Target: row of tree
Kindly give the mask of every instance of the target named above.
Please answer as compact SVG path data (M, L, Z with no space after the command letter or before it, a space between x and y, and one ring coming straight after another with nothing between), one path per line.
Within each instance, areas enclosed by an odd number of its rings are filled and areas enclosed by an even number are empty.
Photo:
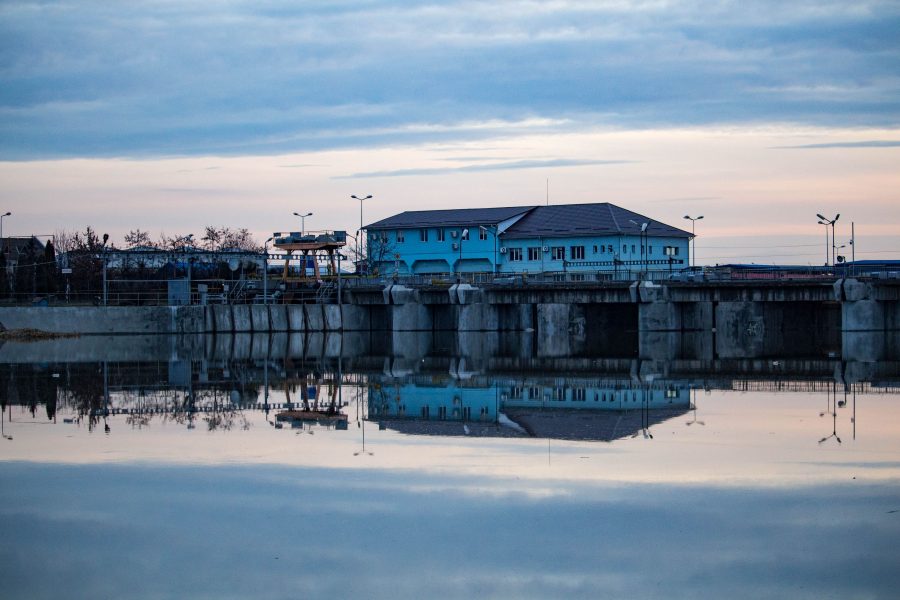
M149 232L139 229L130 230L124 237L124 245L122 249L134 249L141 248L163 250L180 250L191 248L212 251L217 251L237 249L249 252L261 252L263 247L246 228L234 229L227 227L206 226L201 236L196 240L193 233L171 236L161 233L155 242ZM84 232L65 230L57 230L54 237L60 252L80 251L97 252L104 248L104 240L89 225ZM106 242L105 246L109 249L119 249L114 242Z
M103 277L103 250L118 250L115 244L110 242L107 235L99 235L96 230L89 226L83 231L58 230L41 252L39 244L33 243L22 246L19 254L13 257L0 252L0 300L14 299L20 301L60 294L75 300L96 300L101 293ZM207 226L199 240L195 242L193 234L170 237L162 233L154 243L148 232L138 229L131 230L125 237L125 249L141 248L176 251L190 248L213 251L237 249L248 252L260 252L263 248L247 229ZM125 261L126 278L154 279L153 270L140 261L133 263ZM57 252L66 253L64 266L57 263ZM60 271L61 265L70 270L64 277ZM222 267L225 278L229 275L227 265ZM170 272L167 277L176 276Z

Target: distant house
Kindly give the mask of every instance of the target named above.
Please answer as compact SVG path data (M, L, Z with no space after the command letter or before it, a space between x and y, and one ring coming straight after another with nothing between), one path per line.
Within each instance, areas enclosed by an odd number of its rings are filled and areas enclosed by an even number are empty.
M420 211L407 211L366 226L369 263L382 274L529 273L555 272L578 273L632 273L681 269L688 265L690 233L609 203Z
M7 237L0 239L0 247L6 259L7 269L11 272L21 260L29 255L35 259L42 256L45 248L44 244L34 236L26 237Z

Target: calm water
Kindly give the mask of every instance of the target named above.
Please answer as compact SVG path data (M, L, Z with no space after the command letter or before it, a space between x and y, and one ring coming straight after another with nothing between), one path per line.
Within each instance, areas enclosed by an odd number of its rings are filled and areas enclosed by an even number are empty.
M597 355L537 357L528 338L438 339L414 335L398 339L323 336L111 337L0 345L0 390L3 438L0 442L0 598L332 597L663 598L897 598L900 574L900 362L855 363L819 357L725 361L642 361L604 351Z

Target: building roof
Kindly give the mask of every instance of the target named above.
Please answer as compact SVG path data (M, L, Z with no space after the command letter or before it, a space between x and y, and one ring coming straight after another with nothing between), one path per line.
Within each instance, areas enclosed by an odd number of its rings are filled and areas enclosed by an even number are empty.
M501 236L508 239L542 237L563 237L597 235L641 235L641 223L649 223L646 233L648 237L691 237L691 233L665 224L634 212L609 203L596 203L594 204L579 204L538 206L504 232Z
M0 250L6 255L7 260L18 261L21 255L25 254L30 246L36 255L40 255L44 249L44 244L33 235L28 237L7 237L0 239Z
M455 209L420 211L407 211L368 225L364 229L419 228L425 227L458 226L485 224L495 224L527 212L535 208L534 206L518 206L516 207L488 208Z

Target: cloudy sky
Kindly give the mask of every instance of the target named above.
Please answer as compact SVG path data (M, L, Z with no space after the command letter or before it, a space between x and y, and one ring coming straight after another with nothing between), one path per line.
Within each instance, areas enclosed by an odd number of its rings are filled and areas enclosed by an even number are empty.
M824 231L814 215L840 213L838 244L846 243L856 222L858 258L900 258L900 25L900 1L693 2L658 1L524 2L237 1L51 2L7 0L0 5L0 210L13 212L4 221L4 233L18 235L92 226L118 240L132 227L167 234L198 232L207 224L248 227L262 239L274 231L300 228L292 211L313 212L307 228L359 228L359 204L348 196L373 194L364 207L366 223L410 209L555 203L612 202L676 226L685 226L684 214L705 216L698 226L698 258L711 262L824 262Z

